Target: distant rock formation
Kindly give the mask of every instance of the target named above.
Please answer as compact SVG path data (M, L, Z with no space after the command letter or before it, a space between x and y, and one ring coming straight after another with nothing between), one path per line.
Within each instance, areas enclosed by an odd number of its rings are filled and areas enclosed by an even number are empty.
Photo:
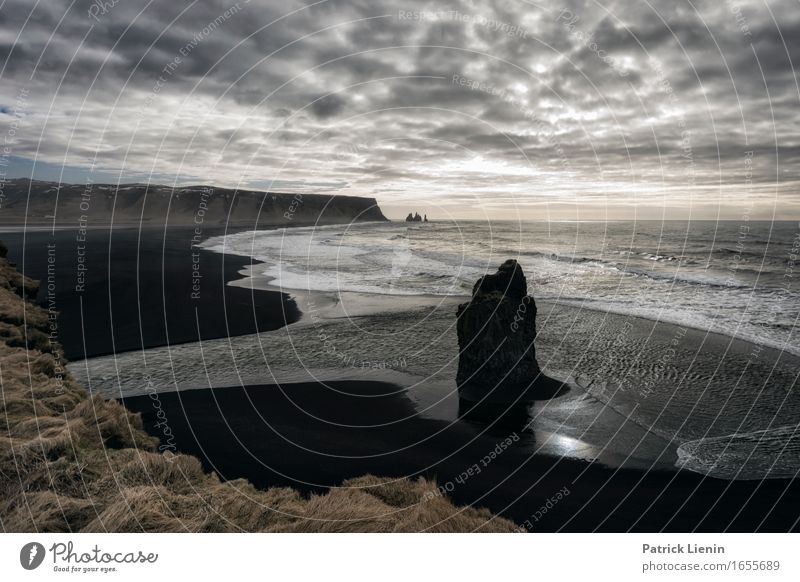
M459 349L459 362L457 376L460 397L468 401L522 403L532 400L532 383L540 375L540 369L535 357L534 340L536 336L536 305L533 297L527 294L527 281L522 269L514 259L503 262L496 274L483 275L474 286L470 302L459 305L457 312L457 330Z
M423 220L419 213L409 213L407 217L406 218L406 222L422 222Z
M423 222L428 222L427 215L426 213L424 216Z

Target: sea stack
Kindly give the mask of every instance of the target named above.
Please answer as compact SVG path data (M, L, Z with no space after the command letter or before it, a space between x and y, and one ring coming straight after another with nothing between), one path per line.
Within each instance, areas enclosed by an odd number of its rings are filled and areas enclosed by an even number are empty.
M459 347L459 361L457 377L460 398L468 402L524 404L533 400L532 385L541 372L535 357L534 341L536 334L536 307L534 298L527 293L527 281L522 269L514 259L503 262L496 273L483 276L474 284L472 297L469 302L459 305L457 312L457 331Z

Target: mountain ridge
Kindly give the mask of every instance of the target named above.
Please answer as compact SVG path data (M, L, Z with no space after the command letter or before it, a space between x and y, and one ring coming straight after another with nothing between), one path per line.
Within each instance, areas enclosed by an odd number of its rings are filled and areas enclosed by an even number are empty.
M345 195L290 193L222 188L205 185L179 186L174 187L155 184L105 184L99 183L73 184L17 178L0 182L0 225L39 224L95 226L131 224L182 225L224 224L262 226L281 226L349 223L387 220L374 198Z

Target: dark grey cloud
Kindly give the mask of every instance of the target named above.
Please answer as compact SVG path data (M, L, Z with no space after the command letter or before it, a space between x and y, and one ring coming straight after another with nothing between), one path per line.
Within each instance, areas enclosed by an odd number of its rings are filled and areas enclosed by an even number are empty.
M6 134L14 118L22 121L9 144L14 158L69 165L69 176L95 162L97 169L142 179L152 174L229 185L271 183L302 191L317 189L375 196L385 205L433 196L457 210L466 201L484 200L497 213L511 199L513 208L611 200L610 205L663 205L665 193L677 204L719 205L731 200L730 213L736 217L747 200L777 202L786 215L800 212L798 118L800 91L794 67L800 60L800 17L792 0L742 4L708 1L649 4L632 0L568 1L544 5L523 0L426 2L257 0L119 1L103 10L93 0L39 2L6 0L0 12L0 133ZM25 94L19 115L8 114Z
M338 114L343 110L345 103L343 99L336 95L332 94L319 97L311 103L311 108L315 116L320 119L325 119Z

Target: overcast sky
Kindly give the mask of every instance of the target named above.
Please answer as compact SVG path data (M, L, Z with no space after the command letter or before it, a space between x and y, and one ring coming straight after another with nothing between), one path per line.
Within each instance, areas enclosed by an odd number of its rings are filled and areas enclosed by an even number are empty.
M589 2L344 0L329 1L127 0L6 0L0 4L0 125L5 175L70 181L193 183L294 192L327 192L375 196L391 217L416 209L433 217L558 218L800 218L800 89L793 65L800 63L800 4L797 0L733 2L723 0L659 2L637 0Z

